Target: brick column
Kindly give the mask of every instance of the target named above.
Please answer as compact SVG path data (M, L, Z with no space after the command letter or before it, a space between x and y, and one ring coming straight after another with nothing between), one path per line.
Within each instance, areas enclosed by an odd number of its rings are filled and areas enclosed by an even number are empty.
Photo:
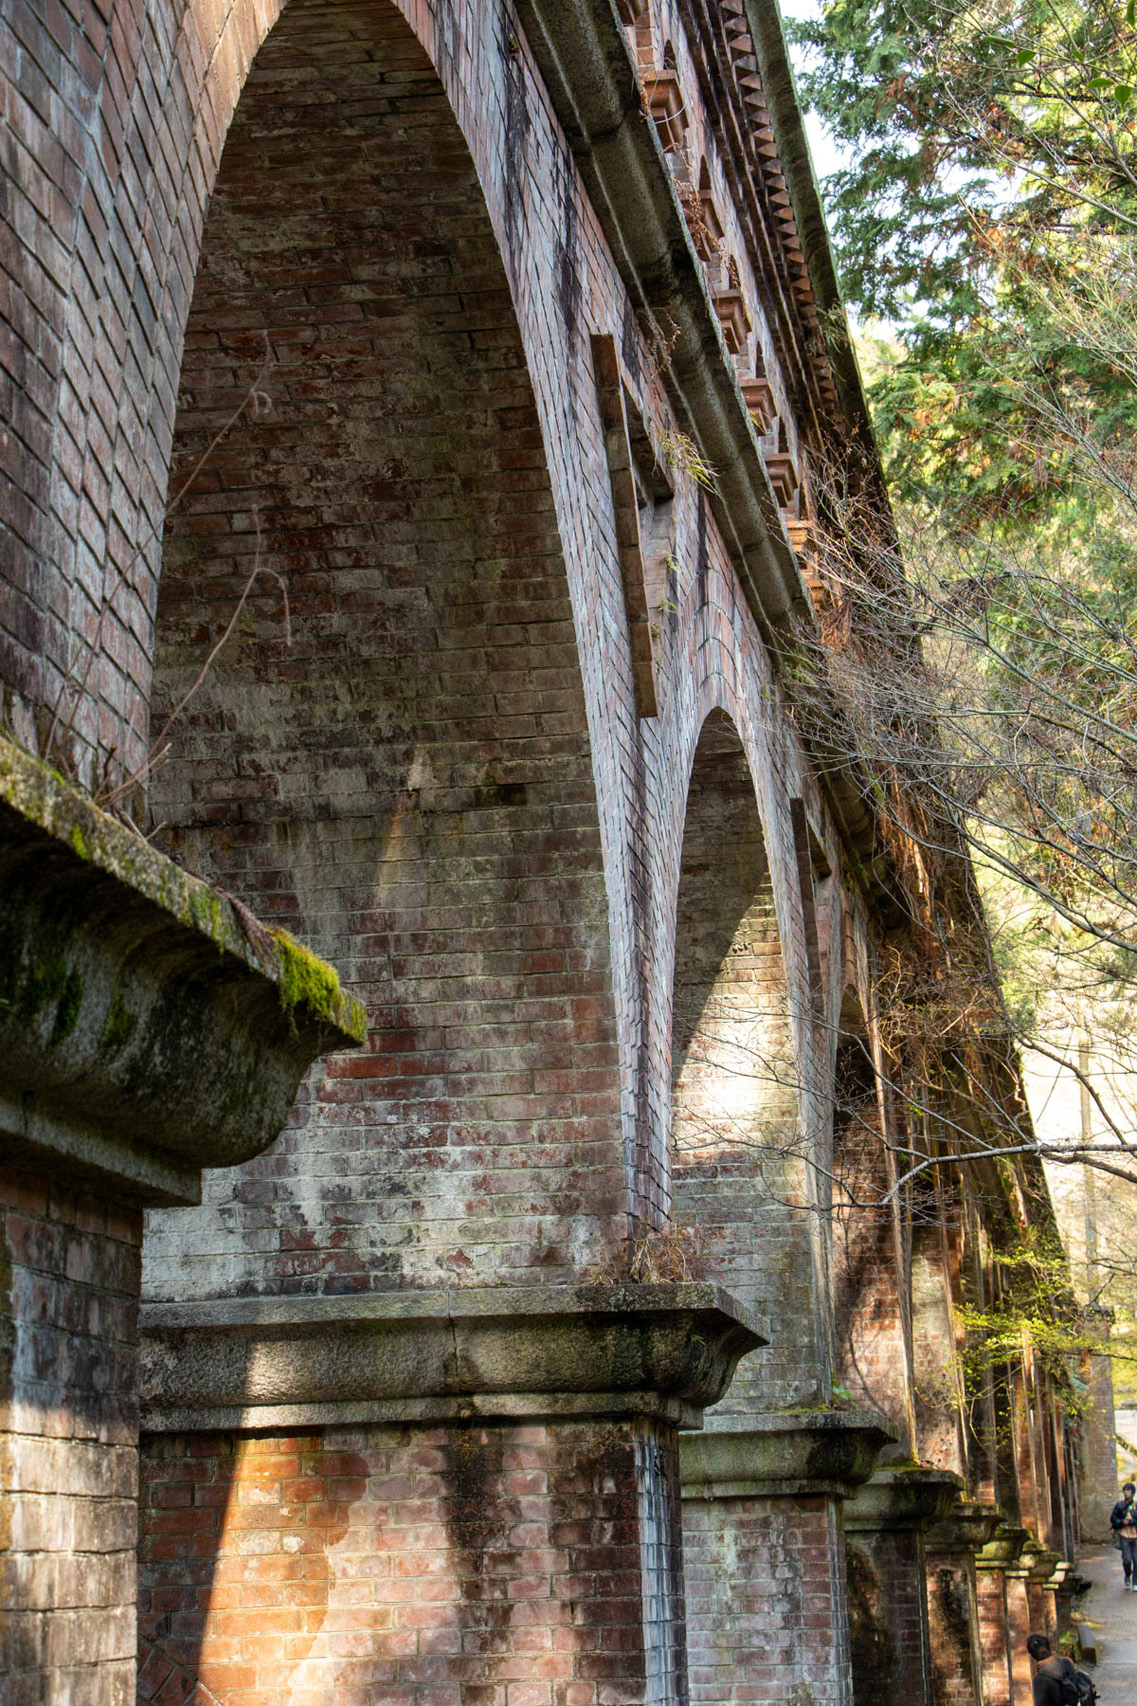
M959 1478L948 1472L923 1469L884 1469L858 1490L844 1509L854 1706L875 1706L876 1701L901 1700L914 1706L930 1706L932 1692L923 1530L959 1496Z
M1111 1359L1108 1355L1087 1355L1083 1356L1082 1377L1089 1389L1090 1403L1081 1419L1078 1500L1082 1541L1109 1541L1108 1515L1117 1496L1118 1475ZM1091 1320L1107 1344L1112 1320L1112 1311L1091 1311Z
M681 1443L684 1536L691 1699L698 1706L764 1706L796 1699L824 1706L853 1706L840 1504L872 1471L878 1451L895 1433L873 1412L806 1412L756 1415L750 1428L683 1436Z
M1027 1570L1026 1583L1026 1598L1030 1633L1037 1632L1046 1634L1053 1644L1057 1645L1058 1631L1053 1582L1056 1568L1062 1562L1060 1553L1029 1541L1020 1560L1021 1566Z
M1018 1635L1019 1610L1015 1596L1017 1589L1008 1593L1008 1572L1014 1568L1027 1537L1026 1529L1002 1525L977 1555L975 1566L982 1666L983 1706L1018 1706L1019 1696L1015 1691L1012 1646Z
M182 1698L198 1683L222 1706L254 1695L322 1703L385 1688L410 1706L683 1706L686 1695L677 1426L698 1426L702 1403L721 1396L740 1354L763 1341L734 1303L711 1285L520 1288L151 1307L145 1311L147 1514L141 1569L142 1699Z
M976 1582L975 1555L999 1527L1002 1517L997 1507L963 1500L925 1534L925 1551L932 1677L933 1706L983 1706L982 1681L983 1668Z

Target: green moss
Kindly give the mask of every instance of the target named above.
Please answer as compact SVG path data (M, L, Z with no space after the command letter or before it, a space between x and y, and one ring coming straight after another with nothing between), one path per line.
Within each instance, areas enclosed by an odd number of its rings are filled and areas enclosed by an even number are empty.
M269 932L277 951L280 970L279 986L282 1004L290 1012L302 1003L315 1015L344 1030L358 1042L363 1041L366 1031L365 1015L359 1006L344 996L336 970L297 941L289 932L273 928Z
M116 993L107 1017L100 1040L100 1047L108 1053L119 1053L129 1042L136 1027L136 1018L127 1009L120 996Z
M66 1039L77 1023L82 1003L83 990L82 981L77 971L73 968L67 973L60 993L50 1040L52 1045L57 1045Z
M71 846L81 859L85 861L89 858L84 837L80 827L77 823L72 826L70 838Z
M62 955L54 951L39 963L27 968L16 1006L19 1016L29 1024L34 1023L44 1009L58 1001L62 995L67 979L67 967Z

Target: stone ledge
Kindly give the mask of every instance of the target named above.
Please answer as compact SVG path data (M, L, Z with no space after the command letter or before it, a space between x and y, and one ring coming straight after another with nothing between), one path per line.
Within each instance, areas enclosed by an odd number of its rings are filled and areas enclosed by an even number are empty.
M1028 1530L1003 1522L976 1555L976 1569L982 1571L1013 1570L1029 1538Z
M1000 1507L975 1501L961 1500L927 1531L926 1544L929 1553L975 1553L984 1547L1005 1520Z
M845 1528L850 1533L920 1528L946 1516L964 1485L962 1478L952 1472L930 1468L891 1468L885 1465L857 1490L844 1509Z
M66 1168L67 1176L155 1203L197 1201L200 1168L235 1164L269 1147L281 1129L303 1073L321 1052L358 1044L366 1028L364 1009L341 991L334 971L284 935L244 921L236 906L205 882L187 873L36 760L0 736L0 1119L6 1159Z
M767 1342L753 1314L713 1284L573 1286L399 1292L346 1297L224 1299L196 1304L149 1304L142 1309L142 1428L161 1432L385 1421L651 1415L686 1426L699 1426L703 1408L722 1397L741 1355Z
M707 1431L681 1440L682 1496L692 1498L803 1496L830 1495L847 1498L855 1487L872 1475L880 1449L898 1439L897 1431L882 1414L865 1410L814 1410L810 1411L757 1413L745 1429Z

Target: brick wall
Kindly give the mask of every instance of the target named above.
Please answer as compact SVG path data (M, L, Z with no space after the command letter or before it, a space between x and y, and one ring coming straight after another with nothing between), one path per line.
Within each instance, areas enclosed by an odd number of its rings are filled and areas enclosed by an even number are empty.
M982 1686L977 1637L975 1573L971 1557L965 1553L948 1555L929 1554L927 1562L927 1590L930 1632L932 1689L932 1706L976 1706Z
M256 1706L286 1697L305 1706L398 1702L403 1706L620 1706L682 1699L678 1666L682 1602L676 1510L659 1489L674 1478L675 1432L618 1421L497 1427L375 1428L275 1437L198 1435L149 1438L144 1475L145 1534L140 1561L140 1698L145 1701L183 1700L196 1684L229 1706Z
M686 1499L683 1505L691 1699L698 1706L784 1706L789 1699L820 1706L849 1706L852 1700L844 1558L836 1502L828 1498Z
M41 1174L0 1168L0 1596L5 1610L0 1622L0 1689L10 1701L98 1701L100 1706L125 1706L133 1691L137 1458L137 1306L142 1214L91 1195L69 1191Z
M983 1680L983 1706L1019 1706L1012 1693L1006 1575L1001 1571L978 1571L976 1584Z

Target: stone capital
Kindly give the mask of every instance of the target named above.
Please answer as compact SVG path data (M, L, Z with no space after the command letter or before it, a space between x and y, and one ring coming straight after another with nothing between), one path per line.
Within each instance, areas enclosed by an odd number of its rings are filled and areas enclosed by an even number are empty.
M1019 1562L1019 1567L1027 1569L1028 1579L1034 1584L1041 1585L1050 1583L1056 1568L1062 1562L1062 1555L1035 1540L1028 1540L1024 1546Z
M48 1167L71 1183L83 1180L148 1203L189 1203L199 1201L201 1168L235 1164L265 1150L279 1134L304 1071L319 1054L359 1043L367 1022L360 1004L342 994L334 971L279 932L271 932L204 881L193 877L42 764L0 736L0 1137L7 1160Z
M856 1486L872 1475L880 1449L898 1438L897 1432L884 1416L871 1410L818 1410L756 1413L745 1429L716 1429L683 1437L680 1447L683 1496L693 1498L812 1496L830 1495L847 1498Z
M977 1553L992 1537L1004 1521L1002 1510L996 1505L961 1499L926 1531L926 1546L929 1554Z
M726 1389L740 1356L766 1342L756 1317L713 1283L649 1285L589 1285L398 1292L345 1297L265 1297L186 1304L150 1304L143 1308L143 1428L156 1431L281 1427L367 1422L649 1415L693 1428Z
M981 1571L1009 1571L1015 1568L1029 1537L1027 1529L1003 1522L976 1555L976 1568Z
M904 1529L922 1529L946 1515L963 1486L962 1478L952 1472L923 1467L895 1468L885 1465L857 1490L843 1509L844 1526L847 1532L875 1532Z

